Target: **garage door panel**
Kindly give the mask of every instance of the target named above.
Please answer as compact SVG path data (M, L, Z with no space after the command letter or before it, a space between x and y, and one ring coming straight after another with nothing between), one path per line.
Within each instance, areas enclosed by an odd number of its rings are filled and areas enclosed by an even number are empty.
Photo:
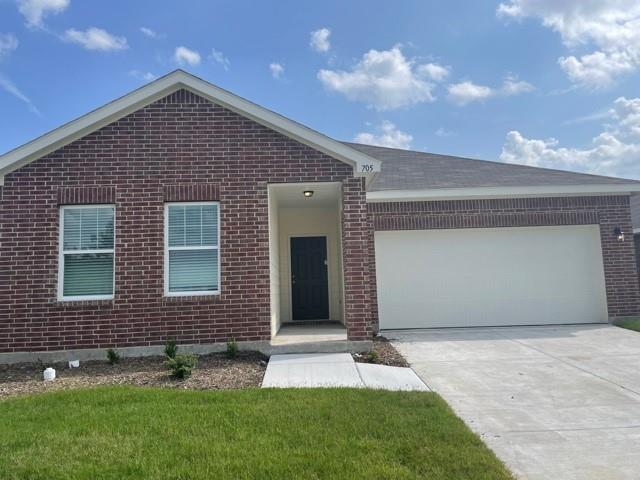
M380 328L410 328L587 323L607 321L606 300L599 230L598 226L572 226L568 227L544 227L376 232L376 261Z

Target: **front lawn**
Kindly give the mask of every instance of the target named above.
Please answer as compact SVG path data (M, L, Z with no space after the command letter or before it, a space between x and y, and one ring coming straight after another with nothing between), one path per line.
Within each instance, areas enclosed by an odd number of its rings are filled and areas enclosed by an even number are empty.
M434 393L333 389L295 390L183 391L131 387L100 387L100 388L47 393L0 401L0 479L134 479L146 478L199 479L229 478L238 479L380 479L507 479L511 476L489 449L454 415L444 401Z
M628 318L614 321L614 324L619 327L640 332L640 317L635 317L633 318Z

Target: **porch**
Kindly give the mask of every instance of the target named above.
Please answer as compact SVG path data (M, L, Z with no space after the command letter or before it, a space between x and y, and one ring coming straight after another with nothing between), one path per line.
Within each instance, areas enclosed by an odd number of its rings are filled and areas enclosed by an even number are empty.
M347 330L345 326L342 260L341 217L342 191L340 182L319 183L269 184L269 219L271 315L272 347L286 350L299 348L295 351L318 351L319 346L328 351L344 351L347 341Z
M324 342L338 342L347 340L347 331L344 325L339 322L321 322L308 324L304 324L300 322L290 322L282 325L279 330L272 338L271 345L276 346Z

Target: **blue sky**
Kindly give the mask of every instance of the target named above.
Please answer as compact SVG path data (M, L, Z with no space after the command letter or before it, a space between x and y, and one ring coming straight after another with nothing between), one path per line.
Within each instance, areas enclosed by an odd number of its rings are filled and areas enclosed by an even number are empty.
M157 1L0 0L0 152L6 152L139 86L178 67L338 139L525 164L640 178L640 3L636 0L528 0L427 2L423 1L243 1Z

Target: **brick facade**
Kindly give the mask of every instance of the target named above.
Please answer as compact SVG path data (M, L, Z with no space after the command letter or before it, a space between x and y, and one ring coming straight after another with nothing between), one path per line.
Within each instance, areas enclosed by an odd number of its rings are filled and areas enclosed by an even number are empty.
M634 234L633 238L634 238L635 249L636 259L636 263L639 274L639 278L640 276L640 234Z
M345 318L351 340L369 339L372 332L368 250L371 234L362 179L354 178L351 167L182 89L7 175L0 202L0 352L39 351L75 348L97 348L158 345L170 337L181 343L220 343L232 337L240 341L270 340L270 303L267 184L281 182L343 182L343 214ZM57 302L59 205L81 203L113 203L116 207L116 238L115 299L106 301ZM221 230L221 295L210 297L163 297L164 222L164 201L220 200Z
M5 176L5 186L0 188L0 352L9 352L161 345L169 337L181 343L215 343L234 338L240 341L263 341L271 338L267 187L269 183L297 182L342 182L342 242L345 319L349 340L368 340L377 326L377 309L374 230L398 230L600 224L609 316L618 317L640 314L640 294L633 239L619 242L613 233L615 226L632 233L628 196L608 196L378 203L367 204L363 178L355 178L351 167L182 89ZM64 302L57 301L59 206L75 204L114 204L116 208L116 243L115 294L113 300ZM221 295L198 297L164 297L164 203L171 201L200 201L219 200L221 220Z
M354 178L343 184L343 208L342 217L343 229L342 233L343 267L345 298L345 317L358 320L347 322L348 337L353 340L364 340L371 339L373 329L371 320L373 311L372 298L375 294L375 281L371 283L371 265L369 253L369 247L373 234L368 221L366 198L363 179Z
M619 242L613 232L617 226L625 232L632 232L629 196L611 196L464 200L416 202L371 203L368 207L375 231L436 229L484 228L599 224L600 230L609 317L613 318L640 314L640 289L638 283L638 274L634 257L634 242L629 234L624 242ZM377 311L373 311L374 325L377 325Z

